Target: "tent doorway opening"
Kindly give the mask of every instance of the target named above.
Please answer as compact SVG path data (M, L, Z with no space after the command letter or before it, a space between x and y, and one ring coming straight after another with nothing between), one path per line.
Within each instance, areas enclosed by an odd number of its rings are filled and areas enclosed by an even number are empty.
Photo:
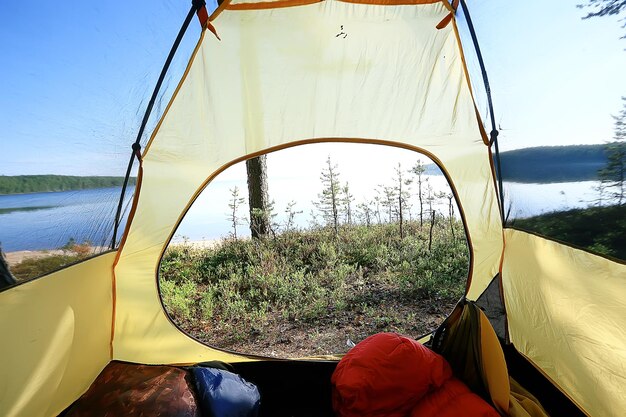
M469 252L465 231L457 204L446 177L428 157L410 150L381 145L346 143L315 143L288 148L230 166L207 185L182 220L160 263L159 286L164 307L173 323L189 335L211 346L241 353L275 357L302 357L346 353L354 344L375 333L391 331L418 337L435 330L465 291L469 265ZM262 163L261 179L265 203L262 208L253 200L256 172L252 163Z

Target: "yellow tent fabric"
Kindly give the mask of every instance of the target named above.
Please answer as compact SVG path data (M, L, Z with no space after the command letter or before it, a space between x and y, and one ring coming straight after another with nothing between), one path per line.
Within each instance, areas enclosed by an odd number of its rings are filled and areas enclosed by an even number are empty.
M620 416L626 408L626 266L523 232L502 228L489 148L473 100L454 18L448 25L439 24L451 14L446 1L301 1L283 0L260 3L238 0L223 2L211 20L219 39L205 29L181 81L142 157L138 196L120 249L0 293L0 333L11 336L11 342L0 344L0 415L54 416L79 396L111 359L153 364L182 364L208 360L247 361L248 357L211 348L182 333L171 322L161 306L157 276L160 259L179 222L206 184L233 163L259 154L308 143L337 141L397 146L425 153L442 167L456 195L470 243L471 265L466 298L476 300L496 275L501 272L510 341L590 416ZM505 398L505 385L491 394L498 399ZM483 350L496 352L493 343Z
M415 6L384 6L327 1L301 6L249 11L225 10L212 22L221 40L206 31L199 43L185 75L142 157L143 177L136 212L115 270L117 299L114 344L115 359L159 363L200 361L219 354L181 334L169 321L161 308L155 276L159 260L184 211L213 176L242 157L304 143L335 141L384 143L424 151L444 167L458 196L471 241L472 268L469 298L477 297L497 273L502 252L502 230L487 146L480 132L454 25L439 30L435 27L450 11L440 2ZM347 37L336 36L343 26Z
M112 318L112 267L116 254L108 253L36 280L28 282L0 294L0 332L2 339L0 346L0 416L56 416L82 394L111 359L110 345Z
M480 324L480 337L482 368L483 377L486 382L490 396L496 408L503 414L512 417L548 417L547 413L536 398L509 375L503 350L494 330L485 314L479 310Z
M460 302L434 335L433 348L447 359L454 371L455 375L465 382L474 392L480 394L486 399L490 399L491 403L501 415L513 417L547 417L548 415L536 398L522 387L509 375L504 353L499 340L492 326L487 317L477 304L470 302Z
M534 363L576 403L593 416L620 416L626 409L626 280L626 266L525 232L507 229L505 233L506 245L502 277L511 341L519 351Z
M524 388L514 379L510 377L509 381L510 389L510 398L508 414L512 417L547 417L548 415L539 402L533 395Z
M504 414L509 414L510 389L509 382L509 377L506 365L505 357L495 332L488 319L482 311L478 310L480 325L480 347L483 379L485 380L492 401L497 410Z

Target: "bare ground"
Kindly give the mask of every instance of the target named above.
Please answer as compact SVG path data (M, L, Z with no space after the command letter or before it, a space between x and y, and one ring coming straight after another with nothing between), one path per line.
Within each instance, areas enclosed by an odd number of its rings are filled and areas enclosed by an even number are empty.
M27 259L41 259L49 256L62 255L66 255L71 252L71 250L63 249L52 249L48 250L29 250L8 252L4 252L9 267L16 265ZM192 241L174 242L173 245L187 245L196 248L211 248L218 244L220 240L202 240L200 241ZM87 252L95 254L106 251L108 248L97 246L90 246Z
M367 306L355 306L354 310L337 312L329 311L329 315L313 321L288 321L283 318L281 312L272 312L263 323L256 323L245 329L236 330L239 324L213 324L207 321L198 320L194 322L181 323L181 328L203 342L216 347L237 352L271 357L292 358L344 354L355 344L373 334L381 332L396 332L416 339L435 330L454 307L456 301L436 299L412 299L393 298L390 294ZM218 318L214 323L220 323Z
M5 253L6 258L7 262L10 267L20 263L27 259L39 259L54 255L62 255L66 254L66 251L58 249L60 250L53 250L31 251L19 251L9 252Z

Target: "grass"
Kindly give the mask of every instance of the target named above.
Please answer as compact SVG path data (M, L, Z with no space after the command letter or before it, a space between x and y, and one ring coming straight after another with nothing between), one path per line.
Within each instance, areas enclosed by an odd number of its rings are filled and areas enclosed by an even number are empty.
M288 341L320 332L313 340L304 341L303 351L322 353L346 349L338 342L344 338L331 333L348 329L348 338L360 339L378 331L398 331L417 336L430 330L436 324L428 323L429 314L445 316L448 307L461 297L465 286L469 260L465 238L453 238L448 223L439 222L441 226L435 227L432 248L428 250L428 226L421 229L414 222L407 225L408 232L403 240L398 237L397 225L390 224L369 226L361 225L343 226L337 238L329 229L322 228L303 231L287 231L272 238L249 240L225 240L214 248L200 249L187 245L170 246L160 265L160 287L165 306L174 321L194 336L222 347L233 348L248 344L257 353L267 345L266 354L272 354L278 333L284 333ZM456 224L455 236L463 236L461 224ZM332 342L322 342L323 337L331 337ZM423 308L422 317L414 316Z
M74 239L70 239L67 244L60 248L64 252L60 254L56 253L48 254L42 257L30 258L25 259L21 262L11 267L11 272L19 283L57 270L86 258L92 253L92 245L88 242L77 244Z
M405 237L400 240L397 224L342 226L337 237L331 229L321 228L288 231L263 239L225 239L213 248L198 248L191 245L173 245L168 248L159 268L159 285L165 307L172 319L184 330L199 339L222 348L270 356L291 357L345 352L351 345L374 333L392 331L418 337L436 328L463 293L466 282L469 260L462 225L456 222L454 235L447 220L439 219L433 230L432 246L429 251L429 225L409 222L405 225ZM13 274L21 281L40 276L89 256L90 246L70 240L61 253L24 261L12 267Z
M27 259L10 268L12 273L18 281L25 281L45 274L59 269L82 259L80 255L72 254L64 254L60 255L52 255L41 258L35 258Z
M597 253L621 259L626 259L626 205L614 205L602 207L594 207L549 213L524 219L517 219L511 224L515 227L539 233L539 234L560 240Z

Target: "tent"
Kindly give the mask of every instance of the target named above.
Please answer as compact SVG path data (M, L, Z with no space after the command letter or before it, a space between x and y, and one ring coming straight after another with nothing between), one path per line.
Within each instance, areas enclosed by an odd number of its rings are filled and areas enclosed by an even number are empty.
M309 143L332 142L372 143L400 147L426 154L443 170L453 189L467 233L471 258L465 299L497 307L488 315L507 343L588 416L618 416L626 407L626 267L622 261L606 258L545 237L506 226L503 220L502 184L498 182L495 125L487 134L475 102L465 57L472 45L461 45L457 21L458 1L434 0L279 0L271 1L225 0L210 16L196 3L189 14L197 12L204 28L187 68L144 150L135 145L133 153L141 163L128 223L115 250L0 292L0 302L0 415L56 416L87 390L102 369L112 360L151 364L188 364L212 360L234 363L261 361L255 357L223 351L201 343L180 331L171 321L161 304L156 273L161 258L179 222L207 183L232 164L268 152Z

